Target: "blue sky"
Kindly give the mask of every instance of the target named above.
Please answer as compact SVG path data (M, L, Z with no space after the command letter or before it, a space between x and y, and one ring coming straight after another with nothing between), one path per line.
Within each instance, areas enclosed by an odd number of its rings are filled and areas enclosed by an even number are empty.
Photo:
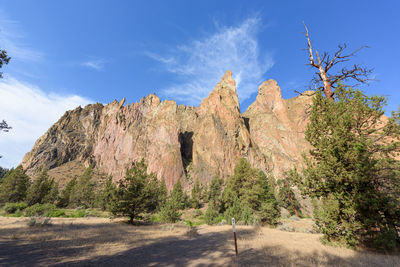
M271 78L279 81L284 99L295 96L294 90L305 90L315 71L304 65L307 61L306 46L302 21L308 25L314 47L321 52L334 51L338 44L347 43L350 51L364 45L371 47L359 52L352 62L374 68L374 76L378 81L363 89L370 94L384 94L388 96L388 111L397 110L400 100L400 70L400 21L399 17L400 1L255 1L99 1L79 0L61 1L0 0L0 48L6 48L13 60L2 70L5 78L0 83L0 119L6 119L13 128L9 133L0 133L0 166L10 167L18 164L40 136L68 109L94 102L106 103L126 97L128 102L135 102L145 95L155 93L163 99L175 99L179 104L198 105L202 98L206 97L227 69L231 69L238 85L238 91L242 112L255 100L258 87L263 81Z

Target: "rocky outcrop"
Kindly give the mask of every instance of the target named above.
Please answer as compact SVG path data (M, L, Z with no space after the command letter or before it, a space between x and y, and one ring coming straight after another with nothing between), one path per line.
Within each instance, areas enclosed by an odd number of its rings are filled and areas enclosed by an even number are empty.
M144 158L150 171L157 173L159 178L164 177L169 188L180 178L187 184L197 178L204 182L209 182L214 176L225 177L231 174L236 163L242 157L247 158L254 166L267 171L273 171L276 176L282 175L284 171L301 161L301 153L307 146L304 136L304 130L307 122L306 107L311 101L310 97L300 96L287 100L282 99L280 89L274 80L265 81L260 87L256 101L241 115L235 82L232 78L232 73L228 71L207 98L197 107L177 105L175 101L162 101L154 94L144 97L139 103L126 104L124 99L106 105L96 104L66 112L36 143L32 150L23 158L22 165L30 175L35 175L43 166L52 169L71 161L78 162L86 166L93 163L99 171L112 176L114 180L119 180L134 163Z
M249 125L251 139L269 163L267 168L277 176L281 176L287 170L298 164L302 161L302 153L309 147L304 137L304 133L307 123L307 110L312 101L311 97L305 96L299 96L286 100L282 98L280 88L275 80L267 80L259 88L258 94L256 99L242 115Z

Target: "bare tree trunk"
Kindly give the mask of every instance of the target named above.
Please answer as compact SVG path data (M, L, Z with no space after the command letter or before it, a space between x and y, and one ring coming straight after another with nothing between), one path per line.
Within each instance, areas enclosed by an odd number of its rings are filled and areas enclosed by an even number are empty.
M288 189L289 197L292 204L293 209L297 217L301 217L298 215L297 209L296 209L294 204L293 199L289 185L288 181L286 179L286 185Z
M318 67L320 74L320 76L322 80L324 87L323 91L327 99L332 99L333 101L333 95L332 90L331 83L330 83L326 73L322 66L321 65Z

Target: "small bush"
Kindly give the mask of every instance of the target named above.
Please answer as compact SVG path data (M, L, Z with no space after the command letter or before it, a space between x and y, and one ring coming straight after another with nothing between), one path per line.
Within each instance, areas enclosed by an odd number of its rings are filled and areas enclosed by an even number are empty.
M16 211L21 211L27 208L27 204L23 202L19 202L15 203L6 203L4 207L4 209L8 214L12 214L18 212Z
M154 215L153 213L150 217L150 221L156 223L162 222L162 218L161 218L160 214L156 213Z
M169 199L166 203L165 206L162 207L159 214L162 222L169 223L174 223L180 220L181 214L178 210L178 208L174 200L173 199Z
M25 209L25 216L31 217L34 216L44 216L51 217L47 215L49 215L55 212L56 210L56 209L55 205L51 204L40 204L38 203Z
M212 225L218 223L217 219L220 214L218 212L216 207L214 203L214 201L210 201L204 217L206 222L208 225Z
M80 218L85 217L87 216L87 212L86 210L78 209L80 210L75 210L67 215L67 217L76 218Z
M196 209L195 212L195 217L199 217L199 216L203 215L203 213L200 209Z
M385 228L377 234L372 243L372 247L383 250L392 250L396 248L396 236L397 238L396 230L392 228Z
M66 217L66 214L64 210L59 210L57 209L53 211L49 211L45 213L45 216L48 217Z

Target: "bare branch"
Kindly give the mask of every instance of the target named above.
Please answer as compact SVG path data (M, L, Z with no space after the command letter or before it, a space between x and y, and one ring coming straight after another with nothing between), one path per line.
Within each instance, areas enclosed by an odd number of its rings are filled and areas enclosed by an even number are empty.
M305 23L303 21L304 26L306 30L306 34L305 35L307 39L308 48L309 52L310 65L318 68L318 67L315 63L314 61L312 48L311 41L310 41L308 29Z
M9 126L8 126L7 122L4 120L3 119L1 123L0 121L0 131L8 132L10 128L11 129L13 128Z
M313 96L317 93L316 92L310 93L306 93L304 92L302 93L296 90L294 92L302 96Z

